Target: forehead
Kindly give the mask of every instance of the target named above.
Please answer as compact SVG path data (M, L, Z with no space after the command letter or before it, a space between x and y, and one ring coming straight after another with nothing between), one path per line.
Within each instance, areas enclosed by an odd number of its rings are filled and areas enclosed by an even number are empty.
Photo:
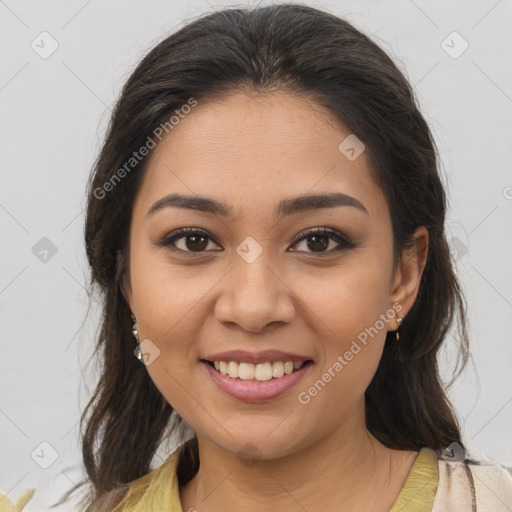
M313 101L294 95L281 92L263 95L252 95L245 93L233 93L216 100L201 100L188 114L183 116L152 153L136 203L149 208L154 201L171 192L209 196L234 205L235 211L268 207L284 197L315 193L342 192L357 197L373 215L382 214L387 207L383 195L371 177L369 161L364 151L354 160L348 159L338 146L352 133L326 109Z

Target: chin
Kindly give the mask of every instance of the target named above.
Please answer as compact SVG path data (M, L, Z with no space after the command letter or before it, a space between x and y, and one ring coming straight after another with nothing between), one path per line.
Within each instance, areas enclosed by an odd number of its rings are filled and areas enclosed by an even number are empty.
M304 439L298 439L297 435L289 432L290 431L282 432L272 431L272 426L259 427L253 423L251 428L248 424L247 428L243 428L239 431L233 431L233 429L229 429L231 436L223 430L221 437L214 438L208 435L209 441L215 444L220 448L241 458L242 461L249 461L252 465L258 460L272 460L281 458L292 454L301 449L305 444Z

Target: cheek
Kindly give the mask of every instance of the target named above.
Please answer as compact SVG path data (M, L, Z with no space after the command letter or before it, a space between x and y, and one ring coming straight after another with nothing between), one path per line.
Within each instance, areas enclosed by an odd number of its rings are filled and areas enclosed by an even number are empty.
M390 262L370 253L356 257L343 268L336 269L316 281L316 287L308 286L308 300L304 299L309 307L315 314L312 321L316 323L316 331L320 334L319 325L322 332L320 337L322 356L319 373L330 372L325 379L330 381L328 385L335 394L341 390L347 398L355 399L362 395L372 378L379 364L387 331L387 324L380 316L386 314L389 307L389 274L391 270ZM317 401L329 400L326 392L323 399Z
M302 276L298 290L304 303L315 313L319 325L324 325L328 338L337 339L341 343L348 343L366 328L370 328L379 319L379 315L385 312L389 305L389 277L391 270L388 263L379 258L361 253L356 255L344 266L331 269L315 275Z
M136 308L140 319L139 330L143 336L154 340L158 343L168 346L170 342L178 349L194 338L194 334L200 329L202 323L197 318L201 309L201 302L208 294L218 280L217 276L203 268L191 266L187 267L172 264L164 249L156 250L152 248L134 247L131 270L133 294Z

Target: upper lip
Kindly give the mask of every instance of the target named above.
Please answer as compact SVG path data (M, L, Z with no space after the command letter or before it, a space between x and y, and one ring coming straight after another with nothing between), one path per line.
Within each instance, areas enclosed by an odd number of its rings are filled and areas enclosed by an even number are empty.
M280 361L285 362L290 361L294 362L312 360L309 356L305 356L297 354L271 349L269 350L254 352L255 353L242 350L234 350L221 352L204 357L204 360L221 362L220 361L228 362L230 361L243 362L255 364L269 362L275 362Z

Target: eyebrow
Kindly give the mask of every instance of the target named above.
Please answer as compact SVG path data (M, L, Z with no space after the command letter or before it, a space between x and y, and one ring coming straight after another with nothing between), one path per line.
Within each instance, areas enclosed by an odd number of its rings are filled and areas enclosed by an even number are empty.
M275 217L279 219L296 214L329 208L333 208L343 206L349 206L354 207L368 214L368 211L362 203L356 198L346 194L340 193L328 193L330 194L309 195L305 195L297 197L284 199L278 205L276 209ZM182 195L177 193L173 193L166 196L155 202L149 209L146 216L151 216L157 212L169 207L176 207L204 212L232 219L233 217L233 207L227 204L208 197L200 196Z

